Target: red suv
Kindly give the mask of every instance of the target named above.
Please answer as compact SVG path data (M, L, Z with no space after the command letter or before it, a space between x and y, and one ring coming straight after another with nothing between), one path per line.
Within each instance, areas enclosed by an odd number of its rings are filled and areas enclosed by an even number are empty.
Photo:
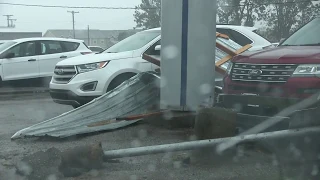
M229 64L226 75L223 80L223 93L218 96L217 105L226 108L230 108L236 111L244 114L264 116L273 116L283 109L296 103L320 91L320 16L312 20L281 43L278 47L257 51L246 52L234 57Z
M305 98L320 90L320 17L314 19L298 30L277 47L265 50L250 52L246 52L233 58L228 69L228 74L224 79L223 94L253 94L261 96L266 96L292 98Z

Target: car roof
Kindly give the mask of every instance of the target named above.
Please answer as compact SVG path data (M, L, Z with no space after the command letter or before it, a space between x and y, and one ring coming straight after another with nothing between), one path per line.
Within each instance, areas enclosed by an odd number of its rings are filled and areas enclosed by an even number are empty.
M247 30L254 31L258 29L255 27L244 26L234 25L225 25L217 24L216 27L219 28L233 29L242 30ZM156 28L145 30L146 31L159 31L162 29L159 27L157 28Z
M73 39L61 38L45 37L35 37L33 38L25 38L10 40L12 41L20 43L21 42L31 41L40 40L44 40L59 41L77 42L79 43L83 42L83 40Z

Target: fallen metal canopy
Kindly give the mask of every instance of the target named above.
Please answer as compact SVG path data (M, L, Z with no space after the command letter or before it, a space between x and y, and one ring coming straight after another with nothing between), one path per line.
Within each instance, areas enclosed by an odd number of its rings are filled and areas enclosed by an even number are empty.
M142 119L128 121L124 120L118 121L115 118L146 113L150 112L154 107L158 107L158 103L160 102L160 88L159 90L160 77L154 73L140 73L123 83L113 90L83 106L65 113L61 115L21 130L15 133L11 138L14 139L25 137L29 137L46 136L63 138L75 135L96 132L108 130L112 130L130 125Z

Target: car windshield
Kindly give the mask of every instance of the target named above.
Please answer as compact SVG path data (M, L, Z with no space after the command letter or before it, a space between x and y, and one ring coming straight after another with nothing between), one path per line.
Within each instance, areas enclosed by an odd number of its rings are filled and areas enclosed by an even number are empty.
M137 33L119 42L102 53L116 53L120 52L131 51L139 49L144 46L157 37L162 33L159 31L147 31L143 32Z
M0 52L1 52L11 46L17 43L13 41L10 41L0 44Z
M297 31L281 44L281 46L320 46L320 34L319 36L320 30L320 18L316 18L306 25Z
M90 49L91 50L95 52L99 52L103 51L103 49L99 47L89 47Z

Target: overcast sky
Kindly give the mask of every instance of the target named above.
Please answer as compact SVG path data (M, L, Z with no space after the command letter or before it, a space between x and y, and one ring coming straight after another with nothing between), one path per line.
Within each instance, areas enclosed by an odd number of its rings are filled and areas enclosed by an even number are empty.
M75 15L76 29L85 29L89 24L91 29L104 29L108 30L127 29L131 29L136 25L133 16L134 10L109 10L87 9L73 9L53 8L31 7L0 5L0 26L6 26L7 24L6 17L1 16L7 14L11 14L15 16L11 18L17 19L16 23L16 30L27 31L38 31L44 32L48 29L72 29L72 18L71 13L67 13L68 10L73 10L81 12ZM30 4L53 5L78 6L92 6L115 7L133 7L139 4L142 0L0 0L0 2L17 3Z

